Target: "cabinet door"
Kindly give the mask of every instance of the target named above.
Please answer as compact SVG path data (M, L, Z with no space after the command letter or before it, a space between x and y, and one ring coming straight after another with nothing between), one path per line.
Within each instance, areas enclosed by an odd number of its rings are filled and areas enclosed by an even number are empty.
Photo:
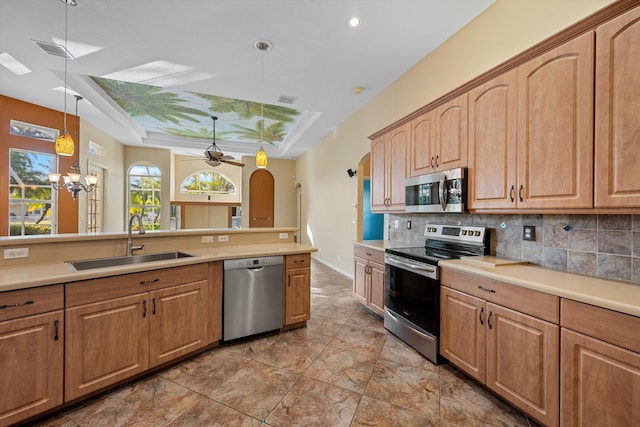
M363 259L358 257L354 257L354 274L353 291L355 295L360 301L362 304L366 304L367 298L366 288L368 277L368 262Z
M468 177L469 199L469 209L478 209L489 208L500 209L516 207L517 133L517 70L513 70L471 91L469 95L469 163Z
M147 303L147 294L145 293L75 307L66 310L67 335L65 345L66 350L65 365L65 401L70 401L145 371L148 367L148 337L150 309Z
M0 426L7 426L38 414L62 404L63 400L63 349L64 338L63 311L55 312L27 317L0 323Z
M371 211L387 211L386 195L387 191L386 170L386 135L384 135L372 141L371 146L371 158L370 162L371 172L370 188L371 192Z
M154 367L165 363L194 351L207 345L208 332L207 327L209 323L207 319L209 315L207 303L208 297L208 281L199 281L194 283L187 284L151 292L149 296L150 306L149 351L149 366Z
M285 298L285 325L293 324L305 321L310 318L310 268L297 269L287 270L286 275Z
M368 306L375 312L381 316L384 316L384 283L385 269L384 265L372 262L369 262L369 285L370 287L368 299Z
M487 374L486 385L491 389L547 426L557 426L559 418L559 400L558 396L559 384L559 335L558 326L488 302L487 306L488 312L487 325L488 329L487 342Z
M637 426L640 417L640 354L586 336L563 328L562 333L561 376L561 426L597 426L604 427Z
M449 361L475 379L484 384L486 376L486 335L485 326L487 315L484 300L441 286L440 354L449 360Z
M436 122L436 145L435 152L436 154L435 165L438 170L444 170L454 168L467 166L468 142L468 96L466 93L436 108L435 114Z
M595 147L596 182L595 207L640 207L640 129L640 53L640 7L629 12L605 24L597 29L596 74L596 143Z
M392 131L389 138L387 153L387 159L388 180L389 184L387 197L389 210L398 211L404 211L406 198L406 179L408 176L408 160L410 136L410 124L408 123Z
M518 197L519 207L530 208L588 208L593 206L593 130L594 34L590 32L519 67L518 152Z
M411 122L410 174L410 176L416 176L429 173L435 170L435 119L435 111L431 110Z

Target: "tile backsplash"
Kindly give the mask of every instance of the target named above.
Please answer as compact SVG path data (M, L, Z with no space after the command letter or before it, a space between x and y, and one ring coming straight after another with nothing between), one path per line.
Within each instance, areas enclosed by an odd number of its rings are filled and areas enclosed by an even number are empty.
M640 215L497 215L453 214L389 214L385 222L389 241L415 246L424 245L424 229L427 223L437 224L470 225L485 226L491 230L490 254L502 257L525 260L538 265L557 270L640 283ZM535 226L535 241L525 241L522 238L524 225ZM406 227L410 220L411 228Z

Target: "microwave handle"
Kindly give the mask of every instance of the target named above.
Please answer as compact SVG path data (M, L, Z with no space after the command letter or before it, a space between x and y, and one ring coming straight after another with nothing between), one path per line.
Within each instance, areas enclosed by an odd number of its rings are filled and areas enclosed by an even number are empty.
M445 173L443 172L441 175L440 183L439 188L439 198L441 207L443 212L446 211L447 205L448 200L447 202L448 192L444 189L447 178Z

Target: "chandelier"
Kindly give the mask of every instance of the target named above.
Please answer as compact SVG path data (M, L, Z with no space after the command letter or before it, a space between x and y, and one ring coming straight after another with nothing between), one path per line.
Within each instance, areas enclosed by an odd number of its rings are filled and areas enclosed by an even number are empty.
M98 182L98 177L95 173L91 173L84 177L84 183L81 182L82 176L80 166L76 160L71 167L69 173L63 177L63 182L61 185L59 182L61 175L60 173L54 173L48 174L49 180L55 190L67 189L71 193L73 200L77 200L78 194L81 190L90 193ZM84 99L80 96L75 94L76 102L76 140L79 140L79 126L78 101Z

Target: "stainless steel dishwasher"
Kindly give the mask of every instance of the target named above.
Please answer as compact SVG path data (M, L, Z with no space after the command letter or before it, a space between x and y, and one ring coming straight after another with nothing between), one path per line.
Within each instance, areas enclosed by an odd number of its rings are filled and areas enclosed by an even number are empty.
M283 318L282 310L283 302L282 290L283 286L283 256L271 256L255 258L224 260L223 317L223 340L227 341L277 329L282 326Z

